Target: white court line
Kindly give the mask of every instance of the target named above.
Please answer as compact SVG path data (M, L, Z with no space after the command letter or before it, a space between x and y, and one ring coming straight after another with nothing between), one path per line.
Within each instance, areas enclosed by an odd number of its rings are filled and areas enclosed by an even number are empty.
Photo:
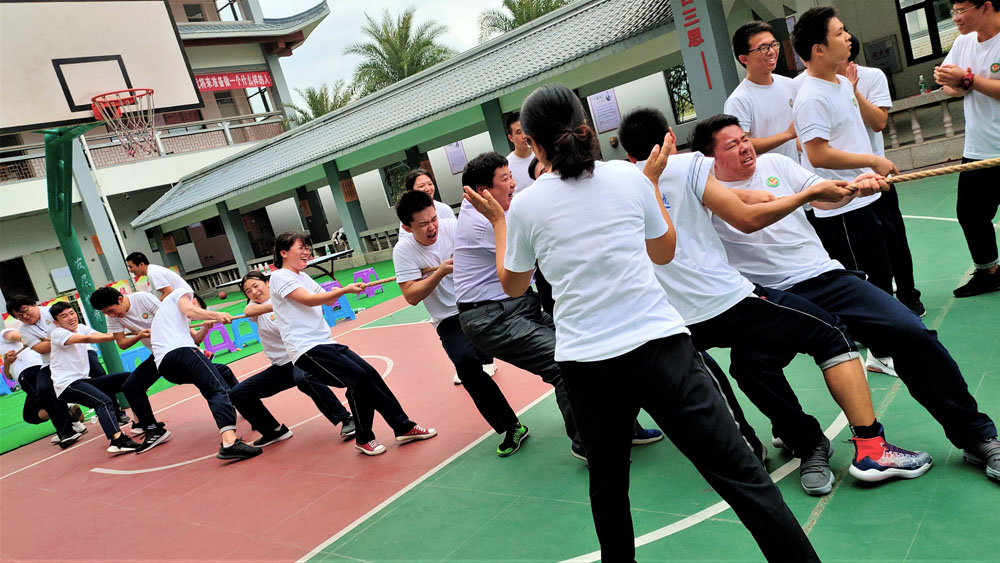
M958 222L958 219L953 218L949 218L928 216L904 215L902 215L903 218L908 219L917 219L930 220L952 222Z
M674 534L704 521L728 509L729 505L723 500L709 507L667 526L635 538L635 547L637 548ZM844 429L848 423L845 415L842 411L824 432L828 439L832 439ZM778 482L799 467L801 461L797 458L788 462L771 474L772 481ZM596 551L567 560L562 563L588 563L600 560L600 551Z
M302 563L308 560L365 522L393 502L470 450L484 440L494 435L495 431L491 430L483 435L454 454L375 507L333 536L297 560L296 563ZM516 413L519 417L525 412L553 393L555 389L551 389Z

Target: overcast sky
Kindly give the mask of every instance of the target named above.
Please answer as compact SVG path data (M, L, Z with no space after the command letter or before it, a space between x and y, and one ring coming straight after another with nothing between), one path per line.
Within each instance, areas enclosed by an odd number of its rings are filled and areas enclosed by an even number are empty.
M415 19L418 24L431 20L447 26L447 31L439 42L460 52L476 45L478 40L478 16L484 9L501 7L501 0L424 0L409 2L405 0L326 0L332 12L312 33L302 46L295 49L291 57L282 57L280 61L287 81L298 103L299 99L294 88L316 87L325 82L331 84L341 77L349 83L355 67L361 59L355 56L343 56L345 46L365 40L360 31L365 22L365 12L378 20L387 7L394 16L409 6L416 5ZM274 18L296 14L317 4L319 0L259 0L264 16Z

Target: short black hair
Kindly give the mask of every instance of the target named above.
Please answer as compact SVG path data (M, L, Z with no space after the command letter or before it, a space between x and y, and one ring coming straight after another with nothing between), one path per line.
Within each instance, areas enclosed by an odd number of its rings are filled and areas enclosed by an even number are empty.
M246 291L245 286L246 282L252 280L257 280L262 281L267 284L269 280L267 278L261 271L255 270L250 270L241 280L240 284L240 288L243 293L246 297L249 304L250 298Z
M654 146L661 144L669 129L668 121L662 112L653 108L643 107L631 111L623 118L619 128L619 139L627 154L637 160L643 160L647 158Z
M405 193L401 196L395 207L397 216L403 225L409 226L412 222L415 214L434 206L434 201L424 192L414 190Z
M860 52L861 47L861 43L857 36L851 33L851 45L850 54L848 62L855 62L857 57Z
M430 178L436 190L437 187L436 182L433 175L428 171L422 168L418 168L408 172L404 181L405 191L413 191L416 180L421 176L425 175Z
M739 126L739 119L734 116L726 114L717 114L701 121L697 124L689 139L692 150L700 152L707 156L712 156L715 142L714 135L720 130L733 125Z
M977 8L982 7L986 2L992 0L951 0L952 5L966 1L972 4ZM993 0L991 5L995 11L1000 11L1000 2Z
M505 120L505 125L507 134L512 135L511 129L514 124L520 121L520 111L515 111L509 114Z
M812 47L817 44L828 45L827 37L829 30L829 21L838 15L837 9L831 6L820 6L809 9L800 16L793 29L791 38L795 51L803 61L810 61L812 52Z
M66 301L58 301L50 307L49 311L53 318L54 319L67 309L73 309L72 305Z
M490 151L479 155L468 162L462 176L462 182L463 186L468 186L476 190L481 187L489 189L493 187L493 178L496 170L509 165L508 160L503 156L498 153Z
M131 252L126 258L126 262L131 262L136 265L149 264L150 262L144 254L140 252Z
M294 245L296 241L302 241L303 244L312 247L311 235L300 232L285 232L276 237L274 245L274 262L277 267L281 268L283 264L283 260L280 253L282 251L288 251Z
M755 20L747 23L737 29L733 36L732 41L733 51L737 61L743 66L747 66L738 59L742 55L749 55L750 49L750 38L759 33L768 32L773 34L773 27L766 22Z
M28 306L35 306L37 301L23 294L19 294L13 296L6 301L6 309L9 315L13 315L23 307Z
M101 310L107 307L116 305L119 303L119 299L123 296L119 291L111 287L99 287L90 295L89 300L92 307L97 310Z
M193 292L192 297L195 301L198 307L203 309L208 310L207 304L203 298L199 295Z

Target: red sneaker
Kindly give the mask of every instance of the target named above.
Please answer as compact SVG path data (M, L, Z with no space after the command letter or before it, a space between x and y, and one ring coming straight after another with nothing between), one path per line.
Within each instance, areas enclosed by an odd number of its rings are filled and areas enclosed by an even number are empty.
M364 455L373 456L385 453L386 448L376 440L374 439L368 442L355 444L355 448Z
M437 433L434 428L425 428L418 424L416 424L411 430L404 434L396 436L396 441L400 443L404 443L412 441L429 439L435 436Z

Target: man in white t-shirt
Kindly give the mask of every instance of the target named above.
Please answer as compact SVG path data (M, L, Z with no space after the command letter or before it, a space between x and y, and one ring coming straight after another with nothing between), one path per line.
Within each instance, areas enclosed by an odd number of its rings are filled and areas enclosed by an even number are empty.
M527 137L521 128L519 112L515 111L509 115L505 121L508 139L514 146L514 150L507 156L508 166L515 182L514 194L516 195L528 187L534 182L529 171L530 164L535 157L527 141Z
M751 234L739 231L716 216L713 225L724 245L729 263L755 284L799 295L839 318L854 338L880 357L891 356L895 361L895 369L910 393L941 425L950 441L957 447L965 449L965 457L969 462L987 466L988 477L1000 480L1000 443L996 439L997 429L990 417L980 411L956 363L938 339L936 332L930 330L902 304L887 293L864 281L857 272L849 271L828 255L801 208L773 224ZM713 173L724 186L734 189L764 188L776 197L788 197L820 180L814 174L781 155L763 155L758 159L736 124L704 120L696 128L692 148L715 158ZM766 359L767 350L755 350Z
M457 371L457 375L484 418L504 439L497 448L498 457L506 457L515 453L529 433L528 427L521 424L499 387L483 369L484 356L462 331L459 321L452 272L457 221L448 220L440 221L432 200L424 193L412 191L404 194L396 205L396 211L404 230L412 235L407 238L401 238L393 250L393 261L398 283L405 299L411 306L423 302L431 318L444 349ZM432 273L424 273L427 269L437 267Z
M964 163L1000 157L1000 0L952 0L952 14L961 36L956 39L942 65L934 69L935 81L951 96L964 96L965 128ZM958 183L957 217L962 227L975 267L974 275L966 284L954 290L955 297L968 297L1000 289L1000 270L998 266L998 246L993 221L1000 206L1000 168L994 167L960 173Z
M182 289L189 291L193 291L189 284L178 274L168 268L150 263L144 254L137 252L131 252L126 259L127 268L136 278L145 275L151 287L160 293L161 300L167 297L171 291Z
M871 171L884 175L898 171L892 161L873 154L859 105L872 104L855 96L854 87L847 78L837 75L837 66L850 57L850 37L831 6L809 9L799 19L792 34L794 47L800 58L809 62L808 75L797 95L793 115L796 130L810 164L804 167L823 178L852 180L860 174ZM872 205L879 198L878 193L875 197L857 198L833 209L815 209L813 225L830 254L850 269L864 271L872 283L887 292L892 294L892 270L879 219Z
M751 21L737 29L732 38L733 50L738 62L746 68L747 76L727 98L724 108L724 113L738 117L742 129L748 133L757 153L761 154L772 151L798 160L798 151L792 115L795 92L792 80L784 76L773 74L780 54L780 43L774 38L772 26L762 21Z

